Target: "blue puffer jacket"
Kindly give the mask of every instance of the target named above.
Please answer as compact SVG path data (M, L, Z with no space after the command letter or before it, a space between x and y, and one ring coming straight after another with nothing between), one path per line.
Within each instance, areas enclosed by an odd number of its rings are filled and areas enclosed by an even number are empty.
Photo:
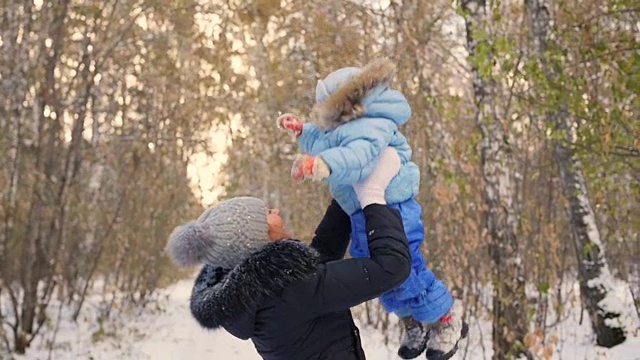
M419 190L419 169L415 163L411 162L411 150L406 139L398 130L398 126L407 122L411 114L410 106L403 95L398 91L389 89L388 84L395 70L395 66L388 59L379 59L362 68L342 68L330 74L324 79L319 81L316 88L316 102L312 114L312 123L305 123L299 141L302 152L321 157L329 167L331 172L327 180L334 197L346 213L352 214L361 208L352 184L367 177L373 169L382 150L387 146L392 146L397 150L402 162L402 167L388 187L385 194L387 203L399 203L415 197Z

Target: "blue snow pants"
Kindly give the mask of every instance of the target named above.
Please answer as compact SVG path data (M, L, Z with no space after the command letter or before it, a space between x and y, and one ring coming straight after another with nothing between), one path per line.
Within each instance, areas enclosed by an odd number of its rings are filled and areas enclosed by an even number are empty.
M393 312L400 317L412 316L416 320L423 322L435 322L442 316L448 312L453 303L453 298L448 289L442 281L436 278L435 274L429 269L421 251L421 245L424 240L424 227L421 218L422 207L414 198L401 203L389 205L400 212L408 241L412 259L412 269L409 278L398 287L382 295L379 299L387 312ZM360 210L351 215L351 222L352 228L350 254L353 258L369 257L369 252L364 212Z

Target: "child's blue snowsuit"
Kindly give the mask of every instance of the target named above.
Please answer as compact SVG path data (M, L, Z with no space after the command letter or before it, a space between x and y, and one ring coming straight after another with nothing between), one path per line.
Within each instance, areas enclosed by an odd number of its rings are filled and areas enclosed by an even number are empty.
M352 184L368 176L377 162L381 150L388 146L395 147L403 165L386 190L385 194L386 202L400 211L412 254L412 273L405 283L380 297L382 303L387 311L394 312L401 317L412 316L418 321L435 322L450 309L454 300L446 287L427 266L420 250L424 237L424 228L421 218L422 207L413 199L418 194L420 178L419 169L411 160L411 150L406 139L398 130L398 126L406 123L411 114L410 106L403 95L399 92L388 88L388 82L395 68L385 59L374 62L363 68L345 68L335 71L319 82L316 88L316 103L314 110L315 123L305 123L299 139L301 151L323 159L331 170L327 180L334 198L351 218L352 228L352 239L350 254L354 257L369 257L365 220Z

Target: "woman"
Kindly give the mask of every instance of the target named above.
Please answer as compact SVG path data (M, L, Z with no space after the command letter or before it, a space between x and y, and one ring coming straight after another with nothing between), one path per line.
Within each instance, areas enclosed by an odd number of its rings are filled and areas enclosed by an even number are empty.
M365 215L371 258L343 259L351 230L349 218L334 201L330 205L309 247L291 238L277 210L267 210L260 199L244 197L227 200L208 210L197 220L178 227L171 236L168 245L169 252L176 263L185 266L202 262L206 264L197 279L192 292L191 305L192 314L203 327L211 329L223 328L238 338L251 339L260 355L266 360L327 359L365 359L358 330L353 321L349 308L377 297L401 284L409 276L411 260L401 218L397 211L386 206L384 198L385 189L400 168L400 160L396 151L390 148L383 152L377 166L368 178L354 185Z

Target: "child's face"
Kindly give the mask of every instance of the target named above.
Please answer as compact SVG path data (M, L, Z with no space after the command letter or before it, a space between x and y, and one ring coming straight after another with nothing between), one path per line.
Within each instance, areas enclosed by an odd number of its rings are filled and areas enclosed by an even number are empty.
M292 238L292 234L286 227L283 220L280 215L280 209L269 209L267 212L268 234L269 241L277 241Z

